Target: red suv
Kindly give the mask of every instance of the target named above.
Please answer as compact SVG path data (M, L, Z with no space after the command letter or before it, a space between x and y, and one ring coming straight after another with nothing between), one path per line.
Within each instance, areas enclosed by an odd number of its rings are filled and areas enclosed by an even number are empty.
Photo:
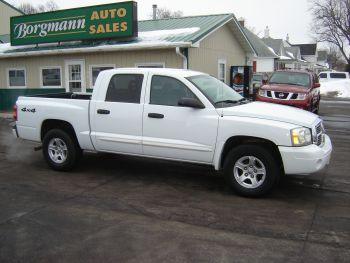
M318 113L320 100L320 85L318 77L315 73L304 71L276 71L271 76L267 83L259 89L256 99L258 101L268 102L292 106L296 107L316 113Z

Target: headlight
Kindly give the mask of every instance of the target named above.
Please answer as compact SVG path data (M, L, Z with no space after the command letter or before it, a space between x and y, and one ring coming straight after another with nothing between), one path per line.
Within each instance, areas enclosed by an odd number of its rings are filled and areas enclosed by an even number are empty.
M306 98L306 94L304 93L298 93L297 100L305 100Z
M266 90L261 89L260 88L258 92L259 96L266 97Z
M308 128L300 127L302 128L296 128L291 130L291 137L292 145L295 146L303 146L311 144L312 142L311 130Z

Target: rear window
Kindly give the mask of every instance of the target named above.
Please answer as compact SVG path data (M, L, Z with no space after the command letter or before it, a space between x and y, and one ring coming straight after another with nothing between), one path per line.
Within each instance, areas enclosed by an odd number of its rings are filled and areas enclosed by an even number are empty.
M253 75L253 81L261 81L263 76L261 75Z
M325 73L321 73L320 75L319 73L319 78L327 78L327 74Z
M346 78L346 74L344 73L330 73L330 78L345 79Z
M269 83L272 84L284 84L301 86L306 87L310 87L310 79L309 74L304 73L292 72L275 72L271 77Z

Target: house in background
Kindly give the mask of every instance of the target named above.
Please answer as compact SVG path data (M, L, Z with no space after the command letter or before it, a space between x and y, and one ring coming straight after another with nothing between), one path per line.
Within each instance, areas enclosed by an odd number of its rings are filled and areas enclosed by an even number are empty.
M0 0L0 43L6 43L10 42L10 17L15 16L23 15L24 13L15 7L6 2L7 1Z
M303 60L307 62L301 68L303 69L307 69L314 70L316 66L317 62L317 43L307 44L290 44L289 40L288 43L289 45L293 47L298 47L300 50L301 55L302 59Z
M242 20L239 21L244 32L247 37L247 38L252 45L256 53L253 57L250 58L253 64L253 72L272 72L275 70L275 66L276 60L280 57L270 48L256 35L248 29L246 28L244 24L244 20L240 19Z
M327 50L318 50L317 53L317 62L315 70L318 73L322 71L324 71L329 70L329 66L327 56L328 58L328 54Z

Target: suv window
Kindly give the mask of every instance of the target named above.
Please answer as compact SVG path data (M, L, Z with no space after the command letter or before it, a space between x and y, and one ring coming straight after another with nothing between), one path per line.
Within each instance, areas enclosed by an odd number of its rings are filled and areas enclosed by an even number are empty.
M187 86L180 81L174 78L165 76L158 76L156 75L152 77L150 96L150 104L160 105L173 106L178 106L178 103L181 98L196 98L196 96L191 92Z
M321 73L320 75L319 73L319 78L327 78L327 73Z
M330 78L343 78L341 79L346 78L346 74L342 73L330 73Z
M115 74L111 79L108 88L106 96L106 101L114 102L135 103L140 103L140 99L143 79L143 74Z

